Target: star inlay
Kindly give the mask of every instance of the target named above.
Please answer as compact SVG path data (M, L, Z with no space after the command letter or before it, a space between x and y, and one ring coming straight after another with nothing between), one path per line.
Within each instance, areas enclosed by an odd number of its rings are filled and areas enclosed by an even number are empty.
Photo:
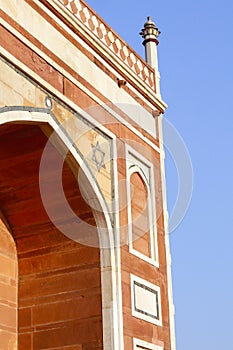
M100 172L101 168L106 168L105 165L104 161L105 153L101 148L98 140L96 144L96 145L91 144L92 150L93 152L92 159L95 163L97 167L98 172Z

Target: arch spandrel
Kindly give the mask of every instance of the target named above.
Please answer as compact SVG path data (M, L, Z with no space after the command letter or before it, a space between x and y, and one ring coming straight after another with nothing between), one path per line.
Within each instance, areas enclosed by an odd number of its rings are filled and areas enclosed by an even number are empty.
M73 151L78 153L81 160L91 175L91 182L97 186L105 204L106 209L110 215L112 223L114 221L113 216L114 209L113 206L114 201L113 194L113 161L112 146L113 140L103 132L101 131L99 127L90 122L91 116L86 115L86 118L79 113L76 113L58 100L54 98L49 97L47 93L15 69L12 69L11 65L6 63L0 59L0 71L4 72L2 82L0 101L0 124L7 121L20 122L21 118L23 122L47 122L53 119L54 129L61 135L69 140L70 147ZM94 107L91 114L96 112ZM45 131L46 127L42 126ZM85 115L84 110L82 114ZM12 83L12 86L8 85Z

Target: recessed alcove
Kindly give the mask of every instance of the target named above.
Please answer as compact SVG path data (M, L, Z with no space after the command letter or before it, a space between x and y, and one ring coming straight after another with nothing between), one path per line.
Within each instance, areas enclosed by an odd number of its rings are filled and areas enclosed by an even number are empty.
M0 267L0 308L7 308L7 312L0 312L0 321L1 337L5 334L3 339L7 345L6 349L16 349L16 339L18 335L17 349L21 350L40 349L103 349L103 343L101 277L100 260L100 249L96 247L85 246L65 236L50 219L44 207L41 197L39 185L39 169L41 156L48 139L40 125L28 124L9 124L0 126L0 207L3 214L0 221L0 234L1 242L0 253L1 265L4 269ZM96 224L92 211L81 195L74 169L71 170L69 162L64 162L62 173L62 181L65 196L73 212L83 221L95 228ZM56 175L56 159L62 156L55 146L50 144L50 157L55 167L48 167L47 177L50 182ZM64 218L62 203L58 201L53 203L54 207L63 220L72 220L68 217ZM94 240L98 241L97 229L94 229Z

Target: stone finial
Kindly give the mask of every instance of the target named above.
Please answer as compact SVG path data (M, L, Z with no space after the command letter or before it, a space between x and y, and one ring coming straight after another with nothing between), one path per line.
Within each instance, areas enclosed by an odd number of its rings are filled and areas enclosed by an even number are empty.
M156 26L156 25L152 20L150 16L147 17L147 21L144 25L144 27L141 31L140 34L143 38L144 40L143 44L145 45L148 41L155 41L157 45L158 44L158 40L157 39L160 33L160 32Z

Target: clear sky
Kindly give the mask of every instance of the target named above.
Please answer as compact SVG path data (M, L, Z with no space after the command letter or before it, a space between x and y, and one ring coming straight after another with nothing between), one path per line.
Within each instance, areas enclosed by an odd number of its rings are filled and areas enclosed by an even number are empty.
M188 212L180 225L171 235L171 245L173 261L173 278L174 298L176 309L176 324L177 350L206 350L233 349L233 232L232 228L233 212L233 168L232 164L233 136L233 114L232 110L233 94L233 0L188 0L164 1L114 0L110 1L86 0L139 54L144 55L141 38L138 34L148 15L152 16L161 31L159 50L159 66L161 77L163 99L170 105L164 117L171 122L182 136L191 156L194 174L194 184L192 200ZM177 174L169 153L166 160L168 201L169 209L173 207L177 193Z

